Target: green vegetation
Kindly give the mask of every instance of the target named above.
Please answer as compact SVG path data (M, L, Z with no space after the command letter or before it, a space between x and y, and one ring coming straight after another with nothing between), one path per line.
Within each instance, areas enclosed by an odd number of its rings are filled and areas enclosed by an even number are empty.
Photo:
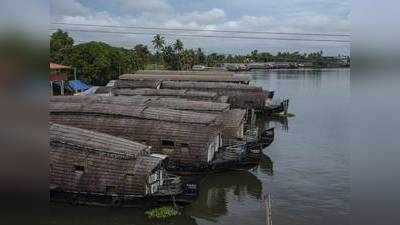
M162 207L161 207L149 210L145 212L145 215L150 219L165 219L170 218L175 216L180 215L180 212L173 207L171 206L164 206Z
M91 42L75 44L73 38L68 35L68 33L61 30L58 30L51 35L50 44L50 61L74 67L77 71L78 78L92 85L105 85L110 79L117 79L119 75L126 73L132 73L137 70L150 69L189 70L194 65L218 66L223 63L273 62L306 62L310 63L315 67L328 67L337 64L337 58L331 57L324 57L322 52L300 54L299 52L285 53L280 52L275 55L265 52L260 52L253 50L250 54L244 55L229 55L214 53L206 55L201 48L195 49L186 49L183 42L178 39L171 44L166 43L165 38L159 34L154 36L151 43L154 53L145 44L137 44L131 49L114 47L102 42ZM350 61L349 57L339 57L341 61Z

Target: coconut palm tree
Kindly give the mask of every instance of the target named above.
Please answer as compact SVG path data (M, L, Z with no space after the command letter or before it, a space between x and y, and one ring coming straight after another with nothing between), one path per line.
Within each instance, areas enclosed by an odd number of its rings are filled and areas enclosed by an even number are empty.
M178 67L180 71L181 68L181 62L180 64L181 58L181 54L184 48L183 42L179 39L177 39L175 43L173 45L176 55L177 54L179 62L179 63Z
M179 39L177 39L173 46L174 46L174 51L175 49L176 53L180 54L183 49L184 45L183 47L183 42Z
M152 42L153 46L156 51L156 55L158 60L157 67L158 70L158 63L161 63L160 52L164 47L165 43L165 38L163 37L159 34L158 34L154 36Z

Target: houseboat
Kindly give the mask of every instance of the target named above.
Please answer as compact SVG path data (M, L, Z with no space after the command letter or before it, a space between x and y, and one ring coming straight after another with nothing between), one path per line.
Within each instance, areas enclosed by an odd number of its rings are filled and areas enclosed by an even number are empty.
M123 105L137 107L144 107L163 108L195 112L208 113L220 115L223 121L222 140L223 147L237 144L239 142L251 143L252 145L260 145L259 151L265 147L271 143L265 143L266 139L272 139L275 137L262 137L261 134L268 135L270 133L265 133L254 125L250 126L244 126L251 121L247 121L247 111L243 109L231 109L229 103L219 103L203 101L193 101L181 99L171 98L148 97L144 96L118 97L88 96L81 97L77 96L63 97L54 97L50 98L51 103L52 102L82 103L87 104L93 103L112 104ZM257 150L253 148L254 151Z
M113 206L147 206L173 200L177 203L189 203L197 197L197 187L193 184L182 184L180 177L168 173L165 168L168 160L167 155L152 154L149 146L105 134L64 125L49 123L49 180L50 200L55 201L67 202L73 204L83 204Z
M172 81L181 81L204 82L223 82L232 83L249 84L250 80L249 76L244 75L228 76L222 76L214 75L216 76L194 75L184 75L162 74L141 74L135 73L137 74L125 74L120 76L119 79L122 80L133 80L137 81L146 80Z
M110 92L116 96L133 96L137 95L144 96L152 96L164 98L177 98L191 100L209 101L218 102L223 102L221 103L227 102L227 96L220 96L215 92L209 92L190 90L163 89L154 89L145 88L141 89L115 89Z
M223 125L222 120L219 115L204 113L192 112L143 106L138 107L114 104L105 104L93 102L70 103L66 102L50 102L49 107L49 118L51 122L67 125L109 134L115 136L124 138L151 146L153 153L169 155L169 161L168 168L172 171L179 171L193 173L197 172L204 173L209 171L216 162L215 156L222 146L222 139ZM237 155L236 161L240 160L242 155L246 154L244 146L238 147L230 147L231 151L235 150Z
M164 81L161 85L161 89L193 90L200 91L206 91L215 92L221 96L228 96L228 101L231 105L232 108L241 108L246 109L250 108L253 109L260 110L264 109L267 98L265 91L260 87L253 86L242 84L231 83L221 82L186 82L168 81Z
M231 77L235 75L233 72L225 71L211 70L203 71L183 70L138 70L135 74L157 75L175 75L173 76L180 75L187 75L206 76L212 76L227 77Z

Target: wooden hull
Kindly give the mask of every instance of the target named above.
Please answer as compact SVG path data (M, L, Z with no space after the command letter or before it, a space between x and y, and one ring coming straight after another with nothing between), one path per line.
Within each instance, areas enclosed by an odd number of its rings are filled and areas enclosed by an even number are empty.
M193 202L197 199L199 191L198 192L197 184L187 184L192 186L188 188L182 194L176 195L170 195L138 196L109 195L98 193L74 192L67 192L56 189L50 190L50 201L54 202L71 204L72 205L88 205L92 206L115 207L141 207L139 208L156 206L165 203L174 203L180 205L185 205L189 204Z

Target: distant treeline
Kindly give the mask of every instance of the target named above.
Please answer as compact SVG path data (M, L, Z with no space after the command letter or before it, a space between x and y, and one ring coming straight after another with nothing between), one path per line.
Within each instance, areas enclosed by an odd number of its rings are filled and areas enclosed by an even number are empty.
M272 62L306 62L311 63L315 67L322 67L339 66L350 61L350 57L324 57L322 52L300 54L299 52L285 53L280 52L274 55L267 52L260 52L253 50L250 54L244 55L229 55L215 53L209 54L204 53L201 48L195 49L188 49L184 48L184 43L178 39L173 43L169 44L165 42L165 38L160 35L155 35L152 41L152 49L156 50L152 52L147 45L139 44L135 45L132 49L114 47L102 42L90 42L79 44L74 44L73 38L68 35L68 33L61 30L58 30L51 35L50 44L50 61L71 66L77 69L78 77L83 80L93 85L103 85L112 79L117 79L119 75L126 73L132 73L137 70L146 69L158 69L181 70L191 69L193 65L203 65L212 67L226 63Z

